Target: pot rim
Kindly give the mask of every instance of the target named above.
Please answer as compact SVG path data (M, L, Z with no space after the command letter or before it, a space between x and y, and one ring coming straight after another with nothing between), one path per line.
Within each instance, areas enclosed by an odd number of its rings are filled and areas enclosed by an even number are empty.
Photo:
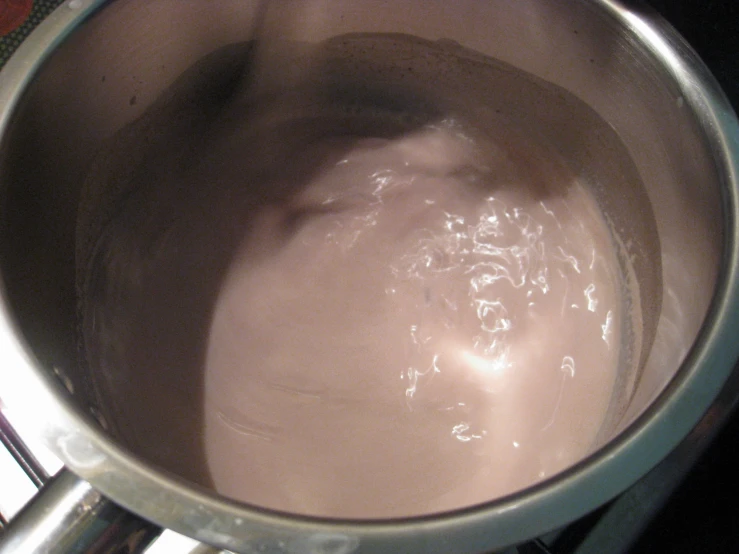
M14 321L3 289L0 301L0 351L4 357L0 372L5 402L17 417L19 428L41 439L70 469L120 505L164 527L220 547L242 551L317 552L388 552L425 553L502 548L552 530L580 517L622 492L664 458L693 428L721 391L739 357L739 342L734 334L739 325L739 126L731 106L708 69L681 37L658 15L640 10L638 15L617 0L598 0L595 7L618 21L666 68L717 154L714 161L722 181L725 242L717 290L699 336L674 378L647 409L613 440L577 464L531 488L485 504L442 514L395 520L350 521L299 516L266 510L221 497L155 468L116 445L70 402L64 389L40 368ZM0 140L4 140L16 107L40 66L62 41L92 15L114 0L69 0L61 5L26 39L0 73Z

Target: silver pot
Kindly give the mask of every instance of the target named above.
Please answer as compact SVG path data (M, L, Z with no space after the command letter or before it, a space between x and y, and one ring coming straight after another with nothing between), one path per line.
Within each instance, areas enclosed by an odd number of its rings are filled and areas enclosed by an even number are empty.
M415 553L476 552L508 546L560 526L587 513L627 488L670 452L697 423L726 382L739 355L739 126L727 101L699 58L667 24L647 9L612 0L494 0L334 2L324 29L330 35L356 31L403 32L431 39L447 38L525 71L580 99L611 126L644 187L634 188L625 176L613 171L611 143L582 129L584 120L557 121L556 114L540 114L572 148L595 185L597 195L630 257L639 283L644 321L644 342L635 354L639 369L625 384L628 393L612 416L598 450L574 467L515 495L462 511L415 519L373 522L322 520L270 512L223 498L155 468L112 439L98 424L96 402L87 376L79 370L76 361L75 230L81 183L100 144L143 113L172 81L195 61L222 46L248 39L256 3L236 0L205 2L174 0L68 0L30 36L0 74L1 202L0 260L4 287L0 317L0 383L4 398L25 429L44 440L69 469L118 504L147 519L196 539L240 552L396 552Z

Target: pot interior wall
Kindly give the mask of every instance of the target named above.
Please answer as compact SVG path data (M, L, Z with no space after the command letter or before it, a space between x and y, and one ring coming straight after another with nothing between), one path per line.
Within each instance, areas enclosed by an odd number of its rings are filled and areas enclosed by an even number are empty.
M547 124L541 128L590 183L635 273L643 322L642 341L632 356L639 369L623 376L623 395L614 406L600 441L605 442L643 411L675 374L700 329L713 294L722 248L721 210L718 174L694 114L668 74L629 32L615 26L613 17L585 2L531 0L478 2L474 0L352 3L333 1L325 28L328 35L356 32L403 32L431 40L446 39L498 59L552 84L551 93L561 99L578 98L569 107L581 116L574 120L526 101L513 102L510 91L496 97L512 111L533 112L527 120ZM24 336L47 372L60 374L73 385L73 399L83 414L98 412L91 380L78 363L75 233L81 186L102 143L141 115L189 66L216 49L248 39L255 3L230 0L203 3L174 0L118 0L86 23L48 60L28 92L3 143L0 169L2 222L0 248L4 286Z

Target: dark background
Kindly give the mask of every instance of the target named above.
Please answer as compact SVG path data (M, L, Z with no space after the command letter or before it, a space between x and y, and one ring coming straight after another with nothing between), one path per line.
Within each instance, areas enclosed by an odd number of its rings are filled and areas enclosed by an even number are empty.
M735 413L666 506L650 525L647 531L631 550L631 554L665 554L739 553L739 414ZM708 65L728 95L736 111L739 111L739 0L650 0L650 4L662 14L688 41ZM739 341L739 328L736 332Z
M648 0L648 3L664 16L687 40L700 55L720 82L736 107L739 103L739 0Z

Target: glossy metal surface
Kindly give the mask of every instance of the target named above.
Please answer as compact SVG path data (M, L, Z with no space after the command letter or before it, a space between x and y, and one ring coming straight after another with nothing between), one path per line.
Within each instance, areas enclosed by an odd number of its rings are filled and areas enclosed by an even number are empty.
M177 75L201 56L225 44L245 39L254 4L239 1L117 0L92 17L105 1L71 0L60 7L17 52L0 75L0 100L2 231L4 295L0 317L0 376L8 389L7 403L73 470L118 503L162 525L204 541L240 552L310 553L396 552L413 553L479 552L513 544L571 521L618 494L654 466L693 428L723 386L739 354L736 331L739 327L739 130L735 116L710 74L680 37L651 13L615 1L549 0L426 2L335 3L330 31L403 31L431 38L447 37L500 59L562 87L584 100L619 132L646 186L659 234L659 251L634 245L632 253L644 266L643 300L656 318L652 342L631 403L605 446L576 467L520 494L461 512L403 521L367 522L314 520L258 510L191 486L142 462L103 434L89 413L91 405L84 378L71 363L56 368L68 378L60 380L52 371L54 347L74 349L73 290L68 283L73 260L72 234L79 180L100 142L138 116ZM624 235L639 222L641 206L619 205L619 194L604 189L601 194L613 205L614 228ZM41 206L17 227L10 225L16 206L8 201L9 191L21 196L30 190ZM650 256L660 257L662 290L649 288ZM23 241L23 230L34 232L37 243ZM59 308L57 300L67 300L73 308ZM38 248L38 260L23 257ZM52 57L53 49L70 34L69 38Z
M159 528L121 509L90 486L66 470L63 470L48 483L42 495L35 498L16 516L0 537L0 554L67 554L73 552L83 552L87 554L102 554L114 552L124 554L141 554L161 532Z
M21 439L4 414L0 410L0 443L7 449L11 456L37 488L41 487L48 481L49 476L43 467Z
M114 552L122 554L132 554L143 552L162 531L158 527L124 510L93 489L89 484L63 468L51 481L49 475L0 410L0 442L40 492L25 505L20 513L8 523L2 519L0 530L0 553L11 554L37 554L79 552L104 554Z

